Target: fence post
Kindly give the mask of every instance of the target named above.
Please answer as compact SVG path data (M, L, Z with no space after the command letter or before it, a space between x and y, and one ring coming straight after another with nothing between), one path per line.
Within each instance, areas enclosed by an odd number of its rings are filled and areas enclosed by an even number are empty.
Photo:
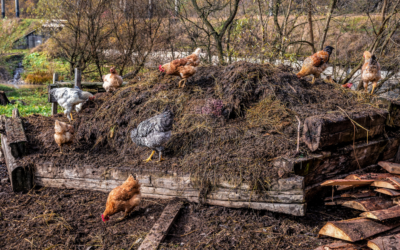
M57 114L58 110L57 111L58 107L58 103L57 102L53 102L55 103L52 103L51 114L53 115ZM58 75L59 74L55 73L53 75L53 84L57 84L56 83L58 79ZM49 92L51 89L52 88L49 88Z
M75 68L75 77L74 86L78 86L80 90L81 88L82 90L81 81L81 70L79 68Z

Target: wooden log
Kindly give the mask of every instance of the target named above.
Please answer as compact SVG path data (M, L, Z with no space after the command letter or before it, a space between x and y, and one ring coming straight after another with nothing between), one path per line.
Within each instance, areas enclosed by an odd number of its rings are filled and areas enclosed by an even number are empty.
M33 186L33 171L32 167L22 167L17 164L14 156L13 156L11 147L9 146L8 137L2 134L1 137L1 143L8 172L13 192L29 191Z
M353 242L359 241L380 233L385 232L399 225L393 224L385 224L372 220L365 218L356 218L354 219L339 221L328 222L319 232L319 236L328 236L339 239L348 241Z
M145 239L138 249L141 250L156 250L160 244L166 237L171 227L179 212L183 205L183 202L179 202L173 201L167 205L160 217L154 225Z
M384 138L371 141L368 143L356 143L355 148L351 145L339 148L333 152L321 152L321 154L315 154L308 157L300 158L281 158L274 161L273 165L276 170L283 168L288 172L291 172L297 175L305 177L305 186L307 187L331 179L338 179L338 176L374 165L379 161L386 161L395 158L397 152L400 144L400 138L396 138L382 139Z
M395 205L393 203L391 200L387 200L381 197L375 197L367 199L364 200L348 201L342 204L342 206L358 210L367 212L372 211L386 209L391 207Z
M368 130L368 134L366 130L357 128L354 136L354 127L350 119L345 115L340 113L324 114L324 115L308 117L304 122L303 135L303 140L312 152L326 147L343 143L352 142L354 139L357 140L368 138L372 138L377 136L383 134L388 113L386 110L377 109L372 112L374 113L358 112L349 113L349 116L356 122Z
M376 191L374 192L377 192L385 194L391 196L400 196L400 192L395 191L390 189L383 188L379 188L374 190Z
M374 250L393 250L400 249L400 234L396 234L398 235L385 236L376 238L368 241L368 247Z
M389 117L387 121L387 125L391 127L400 127L400 101L390 100L389 113Z
M9 104L10 102L7 97L4 91L0 91L0 105L3 105L4 106Z
M359 248L359 247L353 244L340 242L335 242L337 243L332 243L327 245L321 246L313 250L358 250Z
M395 184L388 181L387 181L377 180L379 181L374 181L371 185L371 186L385 188L387 189L400 190L400 187L396 185Z
M26 152L26 148L27 140L23 126L22 121L19 116L19 112L17 108L12 111L13 113L13 118L6 119L5 122L5 132L7 136L8 145L10 146L11 150L11 154L16 158L24 156Z
M378 165L385 169L387 171L392 174L400 174L400 164L389 162L380 161L379 163L378 161Z
M377 195L377 193L373 191L369 190L363 190L358 192L352 193L346 193L341 195L341 197L346 198L355 198L357 199L362 198L373 197Z
M385 209L373 211L365 212L359 215L362 217L368 218L381 221L389 219L398 218L400 217L400 206L398 205Z
M352 180L341 179L337 180L329 180L322 183L321 186L335 186L346 185L344 186L351 185L356 185L358 186L369 185L375 181L373 180Z
M326 201L325 204L327 206L333 206L342 205L346 202L350 200L349 198L341 198L343 199L339 199L331 201Z
M398 187L400 187L400 178L396 177L388 177L387 180L388 181L392 183Z

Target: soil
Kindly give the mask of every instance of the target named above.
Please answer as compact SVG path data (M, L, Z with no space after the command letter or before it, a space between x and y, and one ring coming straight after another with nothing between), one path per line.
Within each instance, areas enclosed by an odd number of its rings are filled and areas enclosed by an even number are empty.
M36 188L25 194L12 192L10 182L0 183L0 249L107 249L137 249L161 214L169 200L144 199L140 206L134 210L128 218L120 222L116 221L123 213L115 215L107 224L102 222L100 215L104 210L107 197L107 193L65 189L45 188ZM310 206L305 217L298 217L248 209L232 209L214 206L209 206L192 203L186 203L177 218L160 249L232 249L236 248L247 249L313 249L322 244L326 244L334 240L326 238L318 239L317 235L320 228L329 220L346 219L354 217L360 213L348 209L317 206ZM0 179L7 178L7 171L4 162L0 167Z
M276 168L271 168L271 161L277 157L294 155L296 151L298 122L296 116L303 122L309 116L330 113L342 115L339 106L351 116L354 112L368 113L379 110L370 104L365 96L343 88L337 84L332 84L319 80L313 85L306 80L297 78L291 67L254 64L246 62L238 62L225 67L216 66L200 67L184 89L177 88L179 77L167 76L153 71L137 77L126 86L113 93L97 93L95 101L86 102L83 112L74 115L75 142L72 148L64 150L64 154L60 156L58 147L53 139L55 118L67 122L65 115L59 114L53 117L31 116L24 119L29 145L29 155L23 158L23 165L39 161L51 161L57 165L80 163L100 164L109 168L125 165L162 171L168 170L183 174L190 173L193 178L200 181L200 186L205 188L217 178L222 178L233 183L247 182L255 189L268 189L268 183L277 177ZM173 133L170 142L166 145L164 155L167 160L161 163L143 163L150 153L149 149L134 145L130 137L130 131L143 121L163 111L168 104L175 114ZM310 153L305 144L300 143L300 154L305 155Z

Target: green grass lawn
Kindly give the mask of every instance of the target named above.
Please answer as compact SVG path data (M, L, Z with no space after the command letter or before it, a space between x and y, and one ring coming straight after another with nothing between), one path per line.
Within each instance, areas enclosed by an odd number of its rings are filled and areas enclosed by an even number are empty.
M17 101L14 105L0 106L0 115L12 116L12 111L14 108L18 108L21 116L27 116L33 114L39 114L45 116L51 116L51 104L47 102L48 98L47 92L47 88L45 86L37 88L21 88L19 89L2 85L0 83L0 91L5 91L6 95L10 101L13 100ZM21 101L26 102L26 105L22 105Z

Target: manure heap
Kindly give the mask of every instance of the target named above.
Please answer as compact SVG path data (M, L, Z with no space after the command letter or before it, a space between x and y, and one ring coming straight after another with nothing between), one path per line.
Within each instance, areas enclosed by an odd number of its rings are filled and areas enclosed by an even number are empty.
M55 120L68 121L61 113L52 117L33 116L22 118L28 140L27 155L17 161L18 166L31 169L36 185L108 191L121 184L129 174L137 174L142 184L143 197L165 198L182 197L192 201L231 207L247 207L291 214L300 216L305 214L307 200L315 198L315 194L325 190L317 184L334 177L374 166L378 160L393 160L399 148L399 132L395 124L390 127L386 126L389 117L390 102L370 101L370 97L321 80L312 85L308 81L297 78L291 67L254 64L246 62L238 62L225 67L220 66L200 67L183 90L177 87L178 78L152 72L139 76L114 93L97 93L95 101L89 101L81 113L74 116L75 143L61 155L53 137ZM172 136L163 155L167 161L143 163L149 153L148 149L134 145L130 137L130 131L143 121L162 112L168 104L175 114ZM296 152L300 119L300 151Z

